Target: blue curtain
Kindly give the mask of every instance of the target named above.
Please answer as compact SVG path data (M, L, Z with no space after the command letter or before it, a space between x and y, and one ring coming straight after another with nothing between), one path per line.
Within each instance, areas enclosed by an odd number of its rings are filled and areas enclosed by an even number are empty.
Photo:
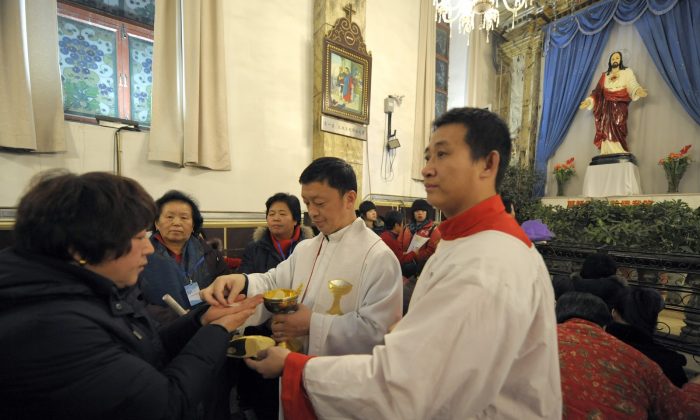
M700 0L604 0L576 14L552 23L545 27L544 51L546 55L543 90L543 106L535 159L535 168L540 171L546 171L547 162L553 155L564 139L577 110L578 104L588 95L587 88L595 75L593 73L608 39L612 21L623 23L634 23L660 72L679 100L694 120L700 124ZM544 182L535 187L535 193L541 196L544 192Z
M535 159L535 169L544 172L548 161L564 139L580 102L586 97L588 88L594 75L594 71L609 37L610 31L609 23L616 4L612 1L606 1L589 8L585 12L554 23L545 28L545 43L546 53L543 89L543 108ZM540 183L536 188L535 194L544 195L544 183ZM584 28L590 35L584 34L580 28Z
M678 5L667 13L660 16L650 11L642 15L635 25L648 51L661 75L683 107L698 125L700 122L700 2L696 0L678 1Z

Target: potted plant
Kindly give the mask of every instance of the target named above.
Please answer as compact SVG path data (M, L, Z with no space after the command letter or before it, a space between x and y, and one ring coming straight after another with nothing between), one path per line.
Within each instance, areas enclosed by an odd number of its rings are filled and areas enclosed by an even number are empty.
M574 176L576 172L575 170L574 157L570 157L565 163L560 163L555 165L553 172L555 176L557 184L557 196L564 196L564 185L570 178Z
M691 161L690 157L688 156L688 152L692 145L685 145L680 151L680 153L671 153L667 156L659 160L659 165L662 165L664 169L668 183L667 193L677 193L680 181Z

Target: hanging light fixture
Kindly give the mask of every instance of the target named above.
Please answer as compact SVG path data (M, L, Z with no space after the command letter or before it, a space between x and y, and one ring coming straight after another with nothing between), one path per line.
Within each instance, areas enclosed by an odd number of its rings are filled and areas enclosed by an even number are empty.
M498 27L500 14L498 10L498 4L499 0L432 0L436 13L435 21L439 23L443 22L450 24L453 22L457 22L460 33L470 33L475 27L476 16L481 16L481 24L478 29L484 29L487 33L487 43L488 41L488 33ZM513 28L518 11L524 8L529 4L532 4L533 0L501 0L506 10L510 11L513 14L512 21Z

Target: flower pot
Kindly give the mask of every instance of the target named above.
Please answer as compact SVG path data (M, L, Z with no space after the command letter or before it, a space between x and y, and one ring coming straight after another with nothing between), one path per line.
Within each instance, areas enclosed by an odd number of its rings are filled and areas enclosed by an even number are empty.
M561 180L558 179L556 180L557 184L557 196L564 196L564 188L565 182L564 182Z
M664 168L668 184L667 193L678 193L679 185L687 167L687 163L683 164L685 165L673 164L665 165Z
M678 193L678 191L680 179L676 177L670 177L667 179L668 183L667 193Z

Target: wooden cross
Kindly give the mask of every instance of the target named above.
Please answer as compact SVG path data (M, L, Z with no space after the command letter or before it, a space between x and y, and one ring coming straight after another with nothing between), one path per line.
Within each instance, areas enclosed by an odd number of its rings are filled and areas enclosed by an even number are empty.
M346 17L349 20L347 21L351 21L352 19L352 15L356 13L356 10L354 10L351 3L349 3L342 9L345 11Z

